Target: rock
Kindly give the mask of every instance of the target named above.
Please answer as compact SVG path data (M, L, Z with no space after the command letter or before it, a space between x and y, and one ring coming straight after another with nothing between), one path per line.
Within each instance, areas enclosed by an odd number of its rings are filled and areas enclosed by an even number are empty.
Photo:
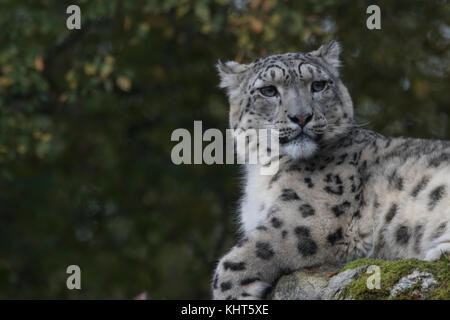
M421 298L424 298L425 296L431 288L435 287L438 283L434 278L432 274L428 272L421 272L416 269L410 274L400 279L400 282L396 283L390 292L390 297L395 297L404 292L413 288L417 288L413 290L412 294Z
M359 259L351 262L342 268L341 266L328 265L300 270L292 274L281 277L276 284L268 297L275 300L350 299L364 300L381 299L401 299L405 300L414 299L443 299L450 300L450 264L447 256L442 256L440 261L432 262L421 261L416 259L398 260Z
M349 269L339 273L331 278L326 286L322 290L320 298L328 300L340 296L344 288L360 277L362 272L366 270L366 266L363 266L352 269Z
M328 274L337 272L341 269L337 266L323 266L314 268L304 269L287 276L282 277L278 282L275 290L273 290L272 300L316 300L321 298L321 292L328 284L329 278Z

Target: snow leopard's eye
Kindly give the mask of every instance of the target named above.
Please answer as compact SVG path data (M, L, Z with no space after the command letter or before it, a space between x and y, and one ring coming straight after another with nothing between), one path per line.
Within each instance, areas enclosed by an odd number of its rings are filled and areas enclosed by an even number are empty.
M313 81L311 85L311 91L314 92L319 92L325 89L327 84L327 81Z
M264 96L271 97L275 96L278 92L275 86L267 86L259 89L260 91Z

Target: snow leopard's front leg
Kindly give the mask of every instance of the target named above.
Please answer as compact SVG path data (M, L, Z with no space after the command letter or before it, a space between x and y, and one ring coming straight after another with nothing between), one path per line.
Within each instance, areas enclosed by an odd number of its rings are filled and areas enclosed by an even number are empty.
M307 226L298 226L287 228L282 227L282 221L273 217L269 222L258 227L228 252L218 263L213 279L212 287L214 299L263 299L267 291L271 286L281 275L289 273L302 267L313 265L318 262L318 246L312 237L310 230Z

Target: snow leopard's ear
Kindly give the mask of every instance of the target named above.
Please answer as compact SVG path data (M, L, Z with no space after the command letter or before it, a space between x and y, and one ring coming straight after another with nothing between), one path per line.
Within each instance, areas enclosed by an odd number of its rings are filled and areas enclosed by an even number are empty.
M331 40L331 41L325 44L324 44L318 49L314 51L310 52L311 55L322 58L326 63L332 66L337 69L341 64L339 57L339 56L341 52L341 46L337 41L333 40Z
M233 61L223 62L219 59L216 65L217 70L218 70L221 81L219 85L222 88L228 88L230 91L238 87L242 79L242 74L247 70L249 66L245 64L241 64L237 62Z

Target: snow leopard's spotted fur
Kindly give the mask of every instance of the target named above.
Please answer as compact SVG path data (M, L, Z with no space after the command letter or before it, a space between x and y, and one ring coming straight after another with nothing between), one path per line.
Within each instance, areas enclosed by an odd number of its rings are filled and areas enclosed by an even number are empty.
M353 108L350 96L339 78L338 69L339 43L332 42L311 53L291 53L261 58L248 65L231 62L218 64L222 87L227 88L230 104L230 123L233 128L243 131L252 128L276 128L280 131L281 159L278 173L272 176L260 175L257 165L247 165L245 194L242 200L240 213L243 237L219 262L212 281L214 299L259 299L264 297L265 290L281 275L303 267L326 263L343 262L363 257L390 259L415 258L430 260L438 258L442 252L450 252L450 142L402 138L388 138L376 133L358 128L353 122ZM291 120L293 115L310 113L313 117L303 129ZM265 97L259 88L274 85L278 92L274 97ZM311 82L326 80L326 88L319 92L311 92Z

